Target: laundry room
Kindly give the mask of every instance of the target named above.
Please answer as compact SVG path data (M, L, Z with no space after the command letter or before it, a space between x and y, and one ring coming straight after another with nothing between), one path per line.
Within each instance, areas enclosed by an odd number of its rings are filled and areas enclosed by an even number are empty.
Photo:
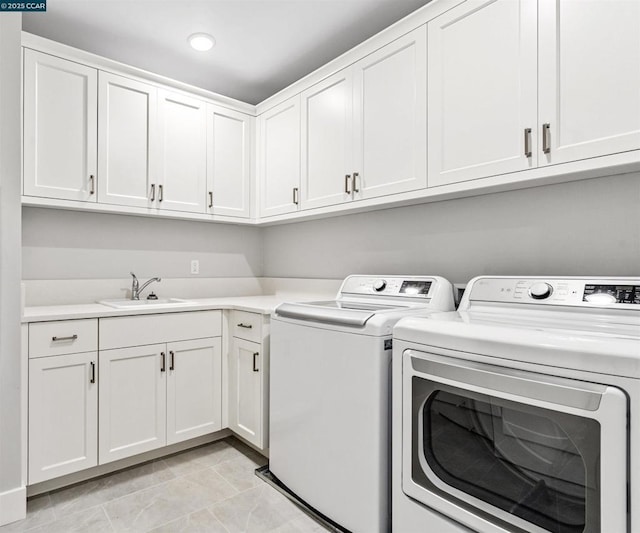
M125 2L50 0L30 7L8 4L0 12L0 403L16 407L0 414L0 531L340 531L358 533L634 532L640 528L640 462L631 451L640 440L634 402L640 392L640 1L594 0L587 11L578 0L187 0L182 8L150 0ZM506 494L477 481L499 469ZM194 37L210 37L209 50L195 51Z

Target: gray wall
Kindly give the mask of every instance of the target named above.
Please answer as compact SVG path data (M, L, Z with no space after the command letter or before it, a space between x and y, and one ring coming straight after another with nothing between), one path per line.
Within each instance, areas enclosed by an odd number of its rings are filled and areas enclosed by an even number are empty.
M21 14L3 12L0 16L0 524L19 518L24 511L25 498L23 492L22 465L24 445L22 438L22 384L20 318L18 311L20 307L20 194L21 172L20 165L21 143L21 109L20 100Z
M640 174L636 173L394 209L264 228L264 275L276 277L342 277L354 273L421 274L438 274L460 284L479 274L546 275L640 275Z
M197 258L200 262L200 277L245 277L262 276L262 250L260 229L253 227L93 213L31 208L23 208L23 279L64 279L127 278L130 270L142 278L157 276L171 278L190 278L190 261Z
M126 278L132 269L141 277L189 277L189 260L200 259L201 277L234 277L243 276L341 278L352 273L438 274L460 283L480 274L591 275L640 275L640 174L636 173L360 214L261 228L30 208L23 209L23 279L67 279Z

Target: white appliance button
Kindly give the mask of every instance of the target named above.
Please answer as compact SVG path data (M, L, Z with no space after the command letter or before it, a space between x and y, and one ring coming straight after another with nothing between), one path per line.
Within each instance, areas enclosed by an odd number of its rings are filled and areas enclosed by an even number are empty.
M376 292L379 292L384 290L387 285L386 281L383 279L379 279L374 282L373 287Z
M553 287L547 283L543 282L539 282L534 284L529 287L529 295L534 299L540 300L545 299L551 295L553 291Z

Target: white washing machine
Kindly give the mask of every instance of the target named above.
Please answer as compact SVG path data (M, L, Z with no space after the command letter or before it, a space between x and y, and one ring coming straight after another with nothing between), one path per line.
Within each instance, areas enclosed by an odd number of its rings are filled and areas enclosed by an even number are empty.
M470 281L457 312L434 314L428 320L408 317L394 327L393 382L392 521L394 533L512 532L526 533L624 533L640 531L640 279L604 278L564 278L480 277Z
M346 277L335 300L309 303L285 303L278 307L272 317L270 347L270 472L301 500L345 529L358 533L387 532L390 527L390 412L390 393L391 333L394 324L403 317L453 309L453 286L440 277L392 276L358 276Z

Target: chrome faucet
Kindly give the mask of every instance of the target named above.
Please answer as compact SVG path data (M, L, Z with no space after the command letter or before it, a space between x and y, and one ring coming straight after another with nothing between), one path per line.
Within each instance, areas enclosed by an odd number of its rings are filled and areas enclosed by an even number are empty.
M153 282L160 282L162 278L155 277L148 280L142 284L142 286L139 285L139 280L133 272L129 272L133 279L132 278L131 300L140 300L140 294L147 286Z

